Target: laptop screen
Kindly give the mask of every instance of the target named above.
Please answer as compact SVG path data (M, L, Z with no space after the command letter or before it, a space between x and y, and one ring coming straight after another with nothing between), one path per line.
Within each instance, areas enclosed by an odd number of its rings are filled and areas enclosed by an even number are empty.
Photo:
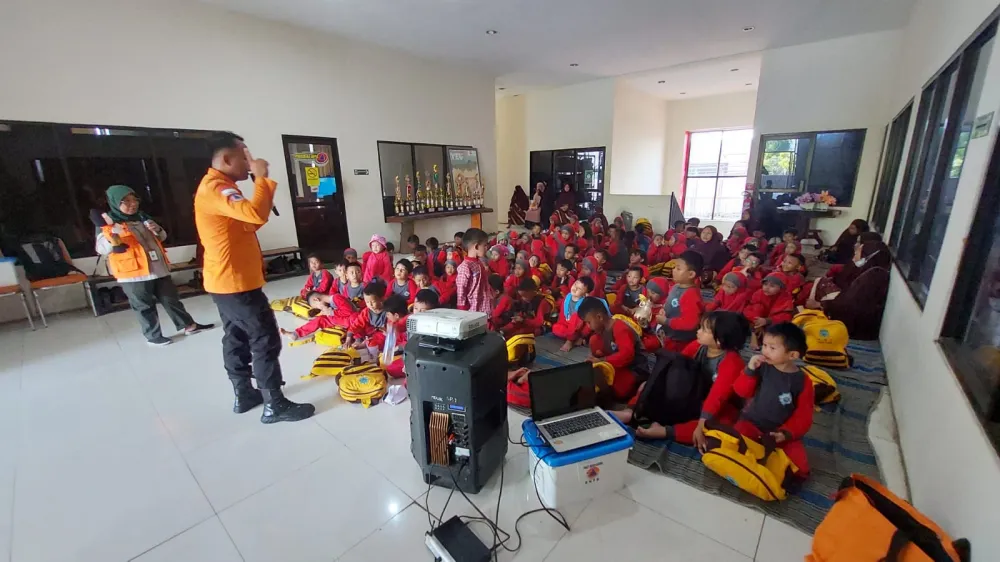
M574 364L529 373L529 385L531 401L532 418L538 421L569 413L594 407L596 403L596 394L592 364L588 362Z

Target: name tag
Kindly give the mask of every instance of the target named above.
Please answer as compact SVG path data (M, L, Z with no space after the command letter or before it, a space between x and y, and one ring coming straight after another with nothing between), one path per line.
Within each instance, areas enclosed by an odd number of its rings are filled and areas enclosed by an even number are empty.
M155 262L159 261L160 257L159 259L158 251L154 250L153 250L149 252L149 255L150 261Z

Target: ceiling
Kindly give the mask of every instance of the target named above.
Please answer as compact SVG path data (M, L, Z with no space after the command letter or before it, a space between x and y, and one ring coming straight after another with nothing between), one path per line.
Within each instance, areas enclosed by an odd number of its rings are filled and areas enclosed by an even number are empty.
M615 76L657 77L655 71L662 70L663 89L651 91L669 98L687 92L686 96L711 95L698 92L725 93L757 80L727 75L731 67L725 68L727 57L774 48L902 27L907 23L913 0L201 0L232 10L321 30L406 51L419 56L474 66L496 76L498 88L509 94ZM725 71L717 86L711 78L711 69ZM689 64L705 60L708 70Z

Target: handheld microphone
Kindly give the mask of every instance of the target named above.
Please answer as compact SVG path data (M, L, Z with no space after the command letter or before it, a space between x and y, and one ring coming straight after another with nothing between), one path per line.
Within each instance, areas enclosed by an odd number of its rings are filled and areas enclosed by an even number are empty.
M274 215L280 217L280 214L276 206L272 206L272 211ZM252 172L248 174L250 178L254 183L256 181L255 176Z

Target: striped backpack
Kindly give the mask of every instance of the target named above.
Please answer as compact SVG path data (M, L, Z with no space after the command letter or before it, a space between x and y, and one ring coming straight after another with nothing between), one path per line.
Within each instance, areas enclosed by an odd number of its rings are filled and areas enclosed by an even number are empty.
M387 376L380 366L374 364L367 364L347 367L336 377L340 395L345 401L362 404L366 408L376 404L385 396L388 390Z
M847 328L843 322L829 319L822 311L814 310L804 310L793 317L792 322L803 330L806 336L807 351L803 359L808 363L836 369L848 369L853 362L847 351L847 346L849 342L849 336Z

